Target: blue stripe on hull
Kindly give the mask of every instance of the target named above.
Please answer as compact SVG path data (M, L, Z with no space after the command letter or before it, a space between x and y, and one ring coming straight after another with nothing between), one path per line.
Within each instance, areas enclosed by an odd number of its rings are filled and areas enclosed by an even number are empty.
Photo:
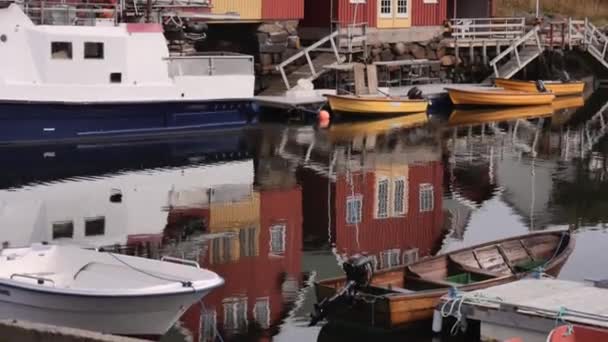
M176 133L195 130L218 129L241 127L255 121L250 101L231 102L225 101L210 102L143 103L123 104L50 104L4 103L0 104L0 144L34 142L44 142L114 138L143 137L153 135Z

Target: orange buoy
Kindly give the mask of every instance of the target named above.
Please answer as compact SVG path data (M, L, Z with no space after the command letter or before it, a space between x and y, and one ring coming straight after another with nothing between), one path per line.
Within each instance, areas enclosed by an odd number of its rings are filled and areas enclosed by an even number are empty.
M324 110L320 110L318 114L318 118L320 121L323 120L328 120L330 119L330 115L328 111Z

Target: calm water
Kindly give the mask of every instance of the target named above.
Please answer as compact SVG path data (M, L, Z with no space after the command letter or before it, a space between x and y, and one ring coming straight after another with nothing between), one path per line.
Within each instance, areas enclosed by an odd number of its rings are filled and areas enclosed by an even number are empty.
M339 260L361 251L375 256L377 268L391 267L416 258L531 231L569 227L577 233L577 246L559 277L577 280L608 277L608 235L604 226L608 219L608 143L601 94L594 95L583 108L548 113L545 107L486 113L458 113L449 118L406 118L368 124L362 122L337 124L325 130L308 126L268 124L237 132L143 143L0 148L0 242L15 247L39 241L107 246L112 245L144 246L148 250L196 260L225 278L227 283L204 299L205 308L198 304L186 312L179 324L164 337L164 341L213 341L215 325L225 341L320 341L368 339L328 327L307 327L308 316L315 299L309 284L315 280L340 275ZM396 338L402 340L431 341L424 328Z

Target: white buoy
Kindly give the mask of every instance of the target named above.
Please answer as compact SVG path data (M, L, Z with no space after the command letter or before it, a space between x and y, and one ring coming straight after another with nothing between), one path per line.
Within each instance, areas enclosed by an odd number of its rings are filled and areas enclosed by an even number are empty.
M441 313L438 309L435 309L433 314L432 329L433 333L440 333L442 329L443 321L443 317Z

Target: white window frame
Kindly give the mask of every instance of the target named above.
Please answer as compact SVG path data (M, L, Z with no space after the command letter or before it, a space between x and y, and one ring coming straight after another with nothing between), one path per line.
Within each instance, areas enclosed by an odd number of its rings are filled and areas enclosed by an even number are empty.
M399 18L408 18L409 16L410 10L410 6L411 0L395 0L395 7L396 17ZM400 3L401 1L405 1L405 8L406 12L404 13L399 12L400 7Z
M201 334L201 342L210 342L215 341L216 338L217 314L216 310L201 310L200 328ZM210 326L208 331L206 328L208 324ZM207 318L210 321L206 325Z
M408 182L406 177L402 176L401 177L397 177L393 179L393 184L391 196L392 204L393 215L399 217L406 216L408 212L409 207L408 198L409 200L408 191ZM402 206L402 208L397 208L396 204L397 200L397 182L403 182Z
M429 183L423 183L419 185L419 212L432 212L434 209L434 188L433 184ZM431 194L428 197L427 194Z
M390 204L391 196L391 184L390 180L386 177L377 177L376 182L375 200L374 217L377 219L384 219L390 217ZM384 207L386 212L380 213L381 206L380 189L381 182L386 184L385 200Z
M266 329L270 328L270 301L269 297L259 297L261 298L256 298L256 301L252 310L252 313L255 321L259 324L261 328ZM258 306L264 306L266 309L266 313L265 317L258 317L257 310Z
M381 18L392 18L393 16L393 14L394 0L378 0L378 16ZM382 7L383 1L388 1L390 5L390 12L388 13L384 13L382 12L383 6Z
M224 318L224 325L225 329L236 331L240 331L247 327L247 297L230 297L223 300ZM244 305L240 307L243 309L245 319L244 326L241 326L239 319L238 321L239 313L238 315L239 308L239 304ZM228 326L228 315L229 311L228 308L231 308L232 318L234 323L234 327Z
M423 0L423 3L426 4L438 4L439 2L439 0Z
M380 265L381 269L385 269L394 267L402 265L401 264L401 250L397 248L393 248L395 249L391 249L385 250L380 252ZM391 257L394 257L395 253L396 255L396 263L393 264L391 261ZM385 265L384 259L386 255L388 261Z
M362 218L363 196L361 195L356 195L352 196L348 196L346 202L346 223L350 225L354 225L360 223L362 220ZM350 203L355 201L360 203L359 204L359 209L357 214L356 215L358 219L359 220L350 220L350 218L349 211L351 206Z
M349 3L354 4L364 4L368 1L366 0L349 0Z
M273 256L283 256L285 252L286 248L286 224L284 223L280 223L278 224L274 224L269 227L269 232L270 236L269 243L269 247L270 255ZM281 238L281 244L282 250L273 250L273 230L280 230Z

